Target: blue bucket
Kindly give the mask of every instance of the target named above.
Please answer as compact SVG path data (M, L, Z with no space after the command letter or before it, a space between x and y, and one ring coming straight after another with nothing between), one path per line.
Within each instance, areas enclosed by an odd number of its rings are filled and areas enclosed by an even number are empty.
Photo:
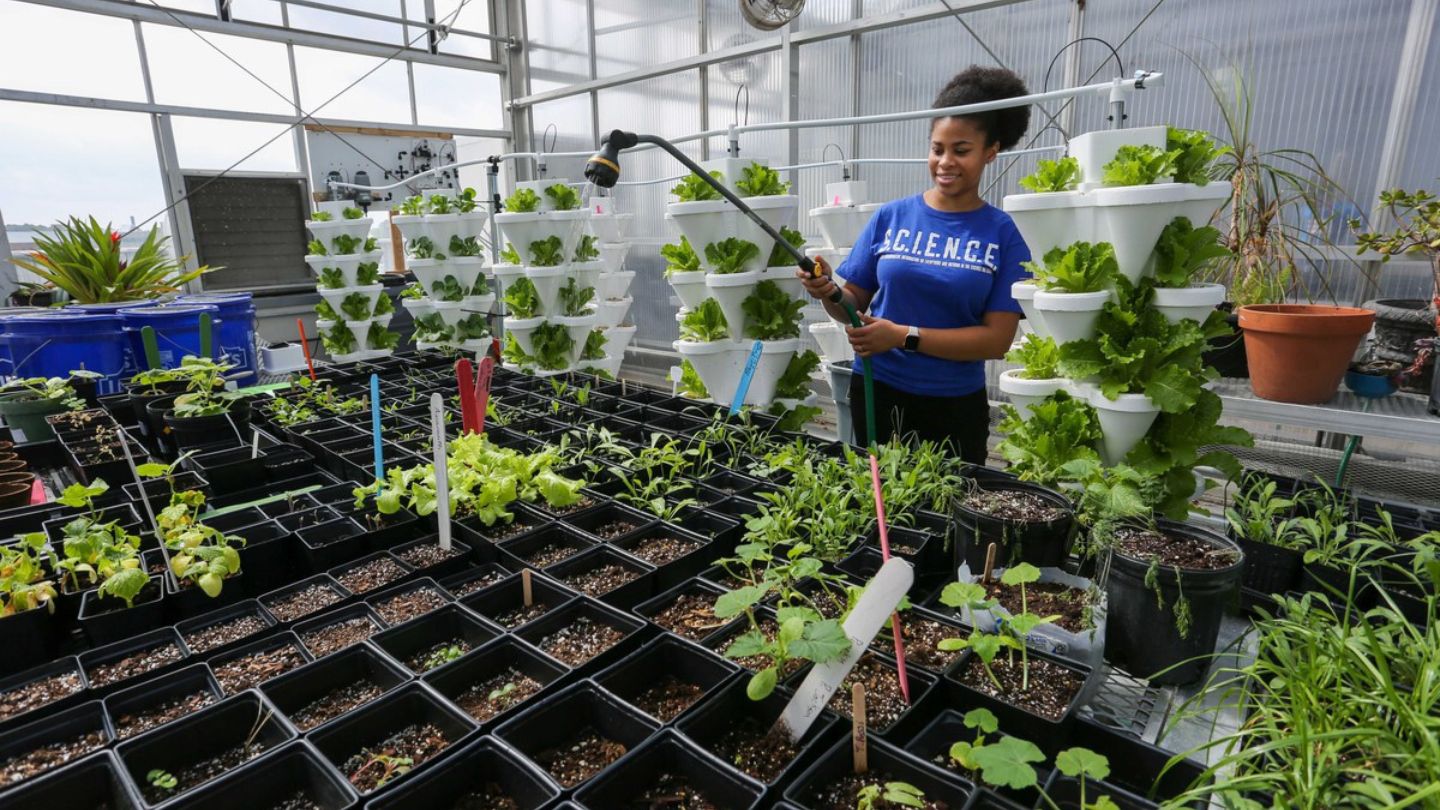
M114 314L88 314L57 310L50 312L17 315L4 320L5 333L0 336L0 343L6 347L11 363L4 371L20 377L67 377L71 371L85 369L102 375L96 388L99 395L117 393L124 378L125 366L125 343L121 316Z
M72 304L65 307L66 311L77 312L83 314L114 314L123 309L131 309L159 305L159 299L145 299L141 300L82 304Z
M135 371L147 369L141 331L147 325L155 330L159 358L163 368L177 368L186 355L200 356L200 340L199 315L208 312L212 320L212 332L218 332L218 308L212 305L190 304L126 308L118 311L126 338L127 361ZM216 342L212 340L212 357Z
M235 367L234 375L238 386L243 387L258 383L258 362L256 346L256 313L251 292L227 294L201 294L180 296L177 301L183 304L201 304L217 306L221 325L216 330L216 341L220 355Z
M10 354L8 342L2 339L6 324L10 319L21 316L56 311L50 308L42 307L19 306L0 308L0 375L7 376L12 376L14 359Z

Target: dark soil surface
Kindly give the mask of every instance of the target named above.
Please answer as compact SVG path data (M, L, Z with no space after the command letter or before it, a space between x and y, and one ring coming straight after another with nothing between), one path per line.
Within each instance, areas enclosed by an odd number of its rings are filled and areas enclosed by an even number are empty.
M772 725L762 724L756 717L740 717L710 749L718 756L756 779L767 784L775 780L800 752L800 748L790 741L787 733L772 731Z
M857 793L863 788L872 785L883 787L886 782L904 781L904 779L882 770L871 769L864 775L850 774L839 780L813 786L806 794L805 805L816 810L854 810L857 805ZM951 806L942 801L928 799L923 800L924 810L951 810ZM872 804L875 810L892 810L907 806L881 799Z
M247 615L192 632L184 636L185 643L194 654L200 654L240 640L265 630L268 626L262 619L253 615Z
M121 715L115 722L115 731L118 739L122 740L153 729L182 718L216 702L215 697L208 691L201 690L184 696L170 699L137 713Z
M596 526L588 531L592 534L605 540L613 540L638 529L640 524L625 518L618 518Z
M200 761L179 770L171 772L178 784L175 788L167 790L147 783L140 785L146 800L154 804L210 781L262 754L268 747L262 742L257 740L248 744L242 744L232 747L217 755Z
M375 605L375 609L385 621L392 625L396 625L430 612L448 604L448 600L438 591L428 588L420 588L396 596Z
M63 741L52 743L33 749L26 753L0 762L0 785L11 785L24 781L52 768L66 764L104 747L107 743L101 731L92 731Z
M594 506L596 502L588 496L582 496L581 500L576 503L566 507L557 507L551 506L547 503L541 504L541 508L554 515L560 517L576 513Z
M653 784L642 791L629 804L630 808L650 810L721 810L721 806L710 800L698 789L690 785L685 777L669 773L662 773Z
M291 714L290 719L300 731L305 732L342 715L380 696L384 690L376 684L366 679L361 679L332 690L323 696Z
M280 621L289 622L315 613L343 599L330 588L320 584L314 584L300 591L268 604L264 606Z
M863 683L865 690L865 705L868 730L875 732L882 732L895 722L909 707L901 690L896 669L867 652L846 676L828 704L831 709L847 717L852 717L851 706L852 688L857 683ZM912 697L918 698L919 682L911 679Z
M560 581L572 589L594 597L599 597L639 577L641 572L630 569L617 563L608 563L589 570L561 577Z
M503 787L495 783L488 783L482 788L460 797L452 806L450 810L520 810L520 805L504 791Z
M662 722L669 722L700 700L704 695L704 691L699 685L680 680L671 675L665 674L655 683L628 701Z
M960 681L968 687L1050 720L1058 721L1085 681L1080 674L1052 662L1031 655L1029 662L1029 690L1023 689L1023 670L1021 657L1016 655L1012 663L1008 656L1000 655L991 663L990 669L1004 688L999 690L987 675L979 659L974 657L959 675Z
M166 644L133 654L117 661L96 666L88 671L87 675L92 688L98 688L139 676L178 661L183 657L180 648L174 644Z
M299 790L274 805L270 810L325 810L322 806L312 800L304 790Z
M378 557L335 577L344 587L357 594L364 593L380 588L405 576L406 572L398 563L386 557Z
M538 645L542 651L559 661L573 668L578 667L616 644L626 635L620 630L585 616L580 616L568 625L541 639Z
M296 644L287 644L273 649L259 651L213 666L214 674L227 695L234 695L307 663Z
M770 665L770 659L759 655L731 658L723 654L740 635L750 631L747 627L737 633L728 635L720 644L719 648L722 655L728 659L751 671L760 671ZM768 642L774 642L778 629L774 620L768 617L758 618L759 631ZM805 665L805 660L797 658L790 658L780 668L779 677L783 679L797 671Z
M1066 512L1035 493L1018 490L977 490L964 497L961 501L962 505L976 512L1006 520L1028 523L1040 523L1052 521L1064 516Z
M1115 531L1116 550L1126 556L1149 562L1157 559L1164 567L1178 567L1185 570L1217 570L1229 567L1235 563L1237 554L1232 550L1218 548L1200 539L1140 529L1124 528Z
M748 581L740 578L723 568L717 568L705 576L706 580L729 590L740 588L752 584ZM763 575L765 568L757 565L753 572L757 578Z
M536 600L528 607L521 605L501 612L493 616L494 621L507 629L514 629L547 613L551 609L545 602Z
M901 612L901 624L905 655L907 664L922 667L938 673L944 670L960 656L962 651L943 651L936 648L939 642L947 638L964 637L967 631ZM876 636L870 646L871 650L892 654L894 649L893 632L889 627L884 627Z
M441 666L459 658L472 649L470 643L461 637L447 641L438 643L413 654L405 663L413 672L423 673ZM454 655L451 651L451 647L460 654Z
M1025 585L1025 604L1029 613L1043 617L1058 616L1054 624L1070 633L1080 633L1087 630L1086 621L1088 614L1086 592L1082 589L1070 588L1058 583L1042 583L1036 582ZM1007 610L1016 615L1023 613L1020 586L1006 586L998 582L993 582L987 592L988 597L995 600Z
M629 553L657 567L662 566L679 559L701 548L705 544L699 540L661 535L656 535L645 539L629 549Z
M560 541L556 541L545 545L522 558L530 565L537 568L543 568L573 556L583 550L581 546Z
M301 639L306 648L318 659L342 650L367 639L378 631L371 618L359 617L338 622L303 633Z
M572 788L589 779L625 754L627 750L623 744L605 738L594 729L587 727L567 743L555 748L540 752L534 759L535 763L553 776L566 789Z
M837 588L815 589L808 595L815 610L827 619L837 619L844 614L849 606L845 592Z
M683 594L662 611L650 618L655 624L677 635L696 642L728 624L729 620L718 619L713 612L715 597L707 593Z
M478 682L452 700L476 720L483 723L528 699L543 689L543 684L514 668L505 671Z
M517 514L515 518L510 524L487 527L481 526L481 531L495 542L501 542L520 535L538 527L541 523L528 517Z
M490 571L470 581L448 588L457 597L465 596L500 582L507 576L507 572L501 571Z
M406 727L373 748L364 748L344 761L340 769L359 792L368 793L399 777L445 750L451 744L441 729L431 724L417 724Z
M453 547L447 551L443 549L437 544L425 543L410 547L397 554L402 560L413 567L420 569L439 564L460 555L460 549Z
M39 707L67 697L81 690L81 679L78 672L68 672L51 676L16 687L0 695L0 721L6 720Z

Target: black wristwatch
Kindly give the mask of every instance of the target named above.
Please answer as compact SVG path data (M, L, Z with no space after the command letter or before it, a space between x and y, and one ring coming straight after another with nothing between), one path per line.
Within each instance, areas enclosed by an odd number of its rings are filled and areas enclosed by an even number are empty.
M907 335L904 342L903 349L908 352L915 352L919 350L920 336L920 331L919 327L913 325L908 327Z

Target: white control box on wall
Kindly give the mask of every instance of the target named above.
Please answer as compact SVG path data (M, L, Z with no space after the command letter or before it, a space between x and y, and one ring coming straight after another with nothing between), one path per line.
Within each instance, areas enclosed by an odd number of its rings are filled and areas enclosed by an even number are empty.
M384 187L439 166L456 163L456 142L451 134L439 132L411 133L373 128L336 127L321 128L307 124L306 135L311 171L311 182L316 201L354 200L356 193L353 189L338 189L339 196L331 196L329 180L357 184L356 175L364 173L358 184ZM452 169L419 178L391 191L369 193L374 205L387 208L410 196L442 189L454 190L460 183Z

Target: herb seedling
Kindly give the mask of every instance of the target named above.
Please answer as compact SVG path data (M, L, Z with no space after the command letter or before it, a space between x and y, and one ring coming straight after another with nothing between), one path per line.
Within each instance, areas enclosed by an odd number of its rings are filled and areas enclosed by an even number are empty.
M178 786L178 781L174 775L167 771L160 769L153 769L147 772L146 778L148 783L157 788L168 791L173 790Z
M876 784L865 785L857 793L857 810L875 810L881 801L901 806L921 808L925 807L924 792L919 788L907 782L885 782L883 786Z

